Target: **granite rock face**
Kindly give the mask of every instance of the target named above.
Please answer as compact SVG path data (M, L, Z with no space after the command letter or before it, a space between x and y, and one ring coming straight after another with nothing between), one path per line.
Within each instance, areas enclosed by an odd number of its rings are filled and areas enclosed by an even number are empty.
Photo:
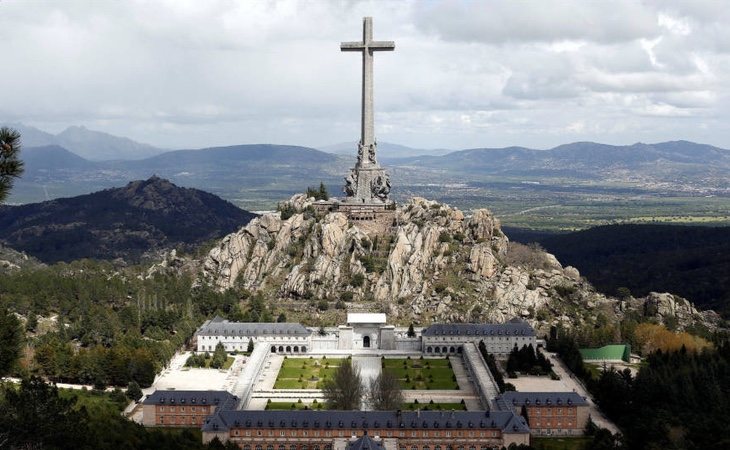
M563 267L552 254L539 253L539 265L508 263L512 244L501 230L499 221L485 208L468 215L450 206L420 198L414 198L398 207L390 231L380 235L369 234L339 211L317 215L310 207L314 200L298 195L282 205L299 212L284 220L278 212L258 217L237 232L225 237L204 259L201 280L222 289L239 288L265 292L270 299L287 302L312 300L334 302L344 299L347 307L387 312L393 322L426 324L435 321L506 321L518 315L544 331L554 324L566 327L596 323L599 319L620 320L628 313L653 314L660 320L671 315L677 318L681 329L695 323L713 324L713 313L699 313L688 301L666 294L652 294L646 298L622 302L599 293L572 267Z

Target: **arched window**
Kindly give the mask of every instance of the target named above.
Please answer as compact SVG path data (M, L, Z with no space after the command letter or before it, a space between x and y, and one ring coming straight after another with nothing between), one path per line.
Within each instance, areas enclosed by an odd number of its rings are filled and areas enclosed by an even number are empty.
M447 353L447 347L445 346L442 347L442 352L445 353Z
M303 353L307 352L307 350L306 346L302 346L301 348L301 352L303 352Z
M298 346L294 346L293 349L293 350L295 353L299 351L299 347Z
M291 353L291 346L287 346L286 348L286 352L289 353Z
M449 350L450 353L454 353L455 351L455 347L453 346L451 346Z
M427 353L432 353L432 348L433 347L429 346L427 348Z
M440 353L440 347L436 346L438 347L435 347L435 353Z
M412 445L411 450L419 450L417 445Z
M267 445L267 450L274 450L274 446L272 444L268 444L270 445Z
M289 450L297 450L297 446L294 444L290 445L290 446Z
M286 449L285 445L279 445L278 448L278 450L286 450Z
M272 353L276 353L276 346L271 346L271 351Z
M247 445L244 445L243 450L251 450L251 446L249 444L245 444Z
M256 444L255 450L263 450L262 445L258 444L257 446Z
M284 347L283 346L279 346L278 350L279 352L283 352L284 351Z

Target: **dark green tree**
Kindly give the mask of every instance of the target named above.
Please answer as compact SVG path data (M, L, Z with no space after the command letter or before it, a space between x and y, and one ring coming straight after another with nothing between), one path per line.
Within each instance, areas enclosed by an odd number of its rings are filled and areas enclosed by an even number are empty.
M8 375L14 367L20 355L21 346L23 338L23 334L20 322L17 317L6 310L0 310L0 344L0 372L0 376Z
M71 448L71 443L79 448L84 448L83 442L86 435L86 421L83 413L74 408L74 400L61 398L56 387L45 383L42 379L34 377L22 381L19 389L4 389L5 398L0 417L0 445L4 448Z
M20 139L20 135L18 131L7 127L2 127L0 130L0 203L2 203L7 199L13 184L14 179L20 177L23 172L23 163L19 158L21 144Z
M138 383L132 380L128 385L126 395L130 400L137 402L143 397L143 393Z
M361 400L363 395L362 382L359 370L353 366L350 359L346 359L338 368L332 377L324 381L322 390L327 404L327 409L338 410L359 410L361 405Z
M225 363L227 358L227 354L224 347L222 343L219 342L216 346L212 359L210 363L210 367L213 368L219 369L223 367Z
M247 351L248 353L252 353L254 349L254 343L252 339L249 339L248 345L247 347Z
M412 338L416 336L413 323L412 322L409 326L407 333L407 336Z

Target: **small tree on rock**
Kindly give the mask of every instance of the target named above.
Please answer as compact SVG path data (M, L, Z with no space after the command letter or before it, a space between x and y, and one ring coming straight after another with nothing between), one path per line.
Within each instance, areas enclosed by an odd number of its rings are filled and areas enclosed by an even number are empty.
M20 135L18 131L3 126L0 130L0 203L3 203L9 195L14 179L20 177L23 172L23 162L19 159L20 147Z

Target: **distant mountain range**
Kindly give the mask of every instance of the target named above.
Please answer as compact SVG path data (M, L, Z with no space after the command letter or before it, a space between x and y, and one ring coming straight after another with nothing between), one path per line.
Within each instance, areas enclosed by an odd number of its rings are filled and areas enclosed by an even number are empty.
M68 261L83 258L109 259L121 257L131 261L150 250L180 246L191 247L226 235L246 224L255 216L214 195L195 189L181 188L157 176L143 181L134 181L121 188L109 189L80 196L18 206L0 206L0 242L14 249L23 251L45 262Z
M454 151L447 149L426 149L414 148L386 142L378 142L378 159L383 162L392 160L398 158L405 158L419 156L438 156L447 154ZM357 142L346 142L337 144L319 147L319 150L329 153L351 156L355 155L357 151Z
M499 174L508 175L593 177L598 173L614 173L620 170L642 171L648 168L654 171L680 173L692 173L700 169L730 169L730 151L708 145L684 141L672 141L655 144L638 143L626 146L617 146L588 142L579 142L563 145L547 150L537 150L521 147L468 149L449 153L441 156L418 156L393 160L393 165L447 170L473 174Z
M439 199L463 207L496 207L494 199L509 201L511 206L524 202L531 204L523 209L548 204L591 201L599 194L605 200L643 195L662 197L730 196L730 151L712 146L685 141L617 146L588 142L571 143L543 151L521 147L468 149L458 151L417 149L386 143L380 143L380 159L391 175L394 198L399 201L415 195ZM70 139L80 128L53 136L35 129L23 135L25 145L21 154L26 163L26 174L17 182L9 202L24 203L83 194L156 175L183 186L204 189L251 210L270 209L275 203L322 181L328 186L332 195L340 195L344 176L355 161L355 143L323 147L328 152L306 147L263 144L256 144L163 152L143 159L98 161L86 158L70 147L56 143L40 146L29 145L44 140ZM116 155L127 140L113 136L107 141L119 143ZM109 136L87 130L79 133L86 136ZM520 211L519 206L505 210ZM413 156L421 151L430 153Z
M17 130L21 133L23 147L61 146L86 159L94 161L117 160L128 160L143 159L166 151L147 144L140 143L124 137L120 137L98 131L90 130L83 126L72 126L55 135L27 125L9 123L2 126L8 126Z

